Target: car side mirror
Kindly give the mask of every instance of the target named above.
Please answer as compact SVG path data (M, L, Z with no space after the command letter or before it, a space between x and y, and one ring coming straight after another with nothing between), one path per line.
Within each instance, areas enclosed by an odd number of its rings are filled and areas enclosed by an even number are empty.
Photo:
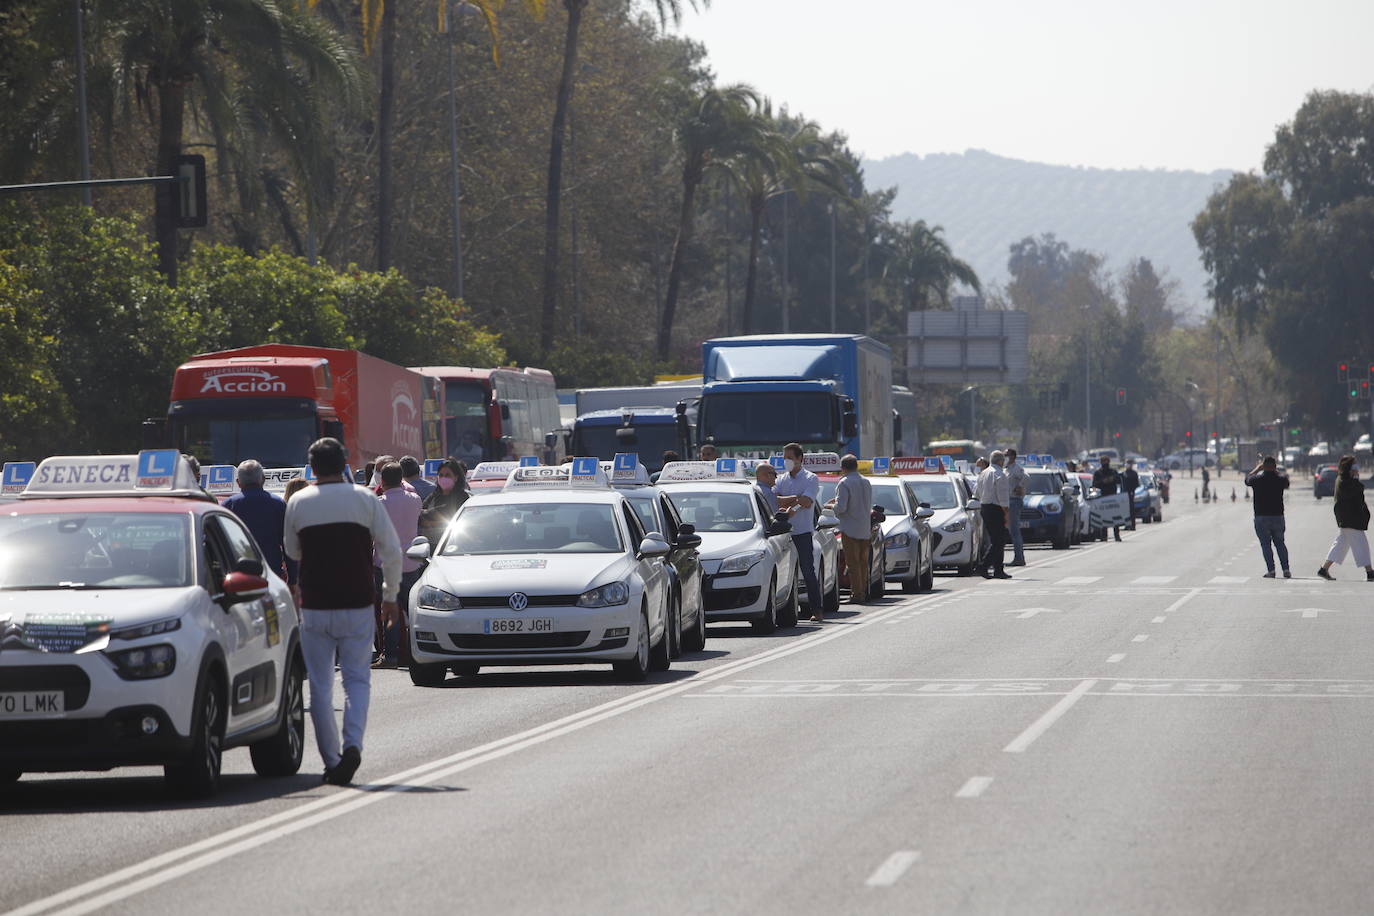
M232 569L233 572L243 573L253 577L263 578L264 568L262 562L255 558L242 557L236 560Z
M244 603L266 597L269 591L269 583L260 575L254 575L247 572L234 571L225 577L222 583L223 595L221 599L226 606Z
M431 554L431 547L427 538L418 535L411 543L404 553L407 558L416 561L425 561L429 559Z
M927 519L933 517L935 511L930 508L925 506L923 506L917 510L915 516L920 519Z
M975 498L967 501L964 508L969 511L977 511L981 509L981 501Z
M639 557L645 559L665 556L670 552L671 547L666 540L656 533L651 533L640 542L638 552Z
M1076 490L1071 486L1065 485L1062 486L1060 491L1062 496L1067 498L1076 495Z
M871 521L881 523L886 521L886 514L882 507L874 504L871 509Z
M766 535L770 537L791 534L792 529L789 521L775 519L766 526Z

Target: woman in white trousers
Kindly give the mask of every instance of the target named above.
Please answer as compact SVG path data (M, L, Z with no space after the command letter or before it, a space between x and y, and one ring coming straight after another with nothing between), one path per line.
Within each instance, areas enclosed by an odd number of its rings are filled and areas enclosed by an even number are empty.
M1370 510L1365 502L1363 485L1358 479L1358 472L1353 455L1345 455L1339 461L1333 508L1338 527L1337 535L1327 555L1326 561L1318 571L1319 576L1328 580L1334 579L1329 570L1332 565L1343 562L1347 553L1352 552L1355 564L1365 567L1367 581L1374 581L1374 568L1371 564L1370 550L1366 532L1370 522Z

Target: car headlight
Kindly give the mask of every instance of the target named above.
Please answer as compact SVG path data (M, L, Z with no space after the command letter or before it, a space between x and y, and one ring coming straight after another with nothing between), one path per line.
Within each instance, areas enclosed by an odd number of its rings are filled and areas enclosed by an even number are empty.
M432 586L422 585L419 591L417 604L421 609L445 611L457 610L462 608L461 601L457 596Z
M1041 506L1044 511L1052 514L1062 512L1062 503L1055 501L1045 501Z
M109 634L111 639L128 640L133 640L174 631L180 628L181 624L180 618L170 618L135 626L129 626L111 630Z
M966 519L958 519L941 526L941 530L951 533L955 533L960 532L966 529L968 523Z
M723 574L728 573L741 573L746 572L761 561L766 555L765 551L755 550L733 555L722 562L719 572Z
M173 646L169 644L160 644L151 646L105 653L113 664L119 677L126 680L137 680L158 678L171 674L175 667L176 654Z
M887 550L898 550L907 548L910 544L910 533L899 533L890 536L885 539L884 545Z
M629 601L629 588L624 582L613 582L585 592L576 601L577 607L602 607L623 605Z

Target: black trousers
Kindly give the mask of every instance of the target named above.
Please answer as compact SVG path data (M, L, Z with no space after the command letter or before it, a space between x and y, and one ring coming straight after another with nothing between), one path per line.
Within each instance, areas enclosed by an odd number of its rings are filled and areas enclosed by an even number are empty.
M980 559L979 567L986 571L991 564L994 573L1002 573L1004 569L1004 551L1011 538L1006 526L1006 515L1003 507L994 505L983 505L980 510L985 530L989 540L987 551Z

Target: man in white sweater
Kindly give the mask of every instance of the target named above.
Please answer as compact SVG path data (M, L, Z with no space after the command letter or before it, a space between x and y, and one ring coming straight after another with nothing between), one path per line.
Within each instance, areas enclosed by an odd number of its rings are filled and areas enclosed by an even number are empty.
M370 695L370 666L375 630L372 552L375 547L382 569L382 607L384 616L396 614L402 555L395 529L381 501L369 490L344 479L346 452L338 439L322 438L310 446L308 458L318 483L297 493L287 505L283 541L287 555L300 563L299 585L302 622L301 644L310 684L310 707L317 745L326 766L324 782L348 786L359 766ZM332 703L333 671L337 656L345 694L342 753Z

